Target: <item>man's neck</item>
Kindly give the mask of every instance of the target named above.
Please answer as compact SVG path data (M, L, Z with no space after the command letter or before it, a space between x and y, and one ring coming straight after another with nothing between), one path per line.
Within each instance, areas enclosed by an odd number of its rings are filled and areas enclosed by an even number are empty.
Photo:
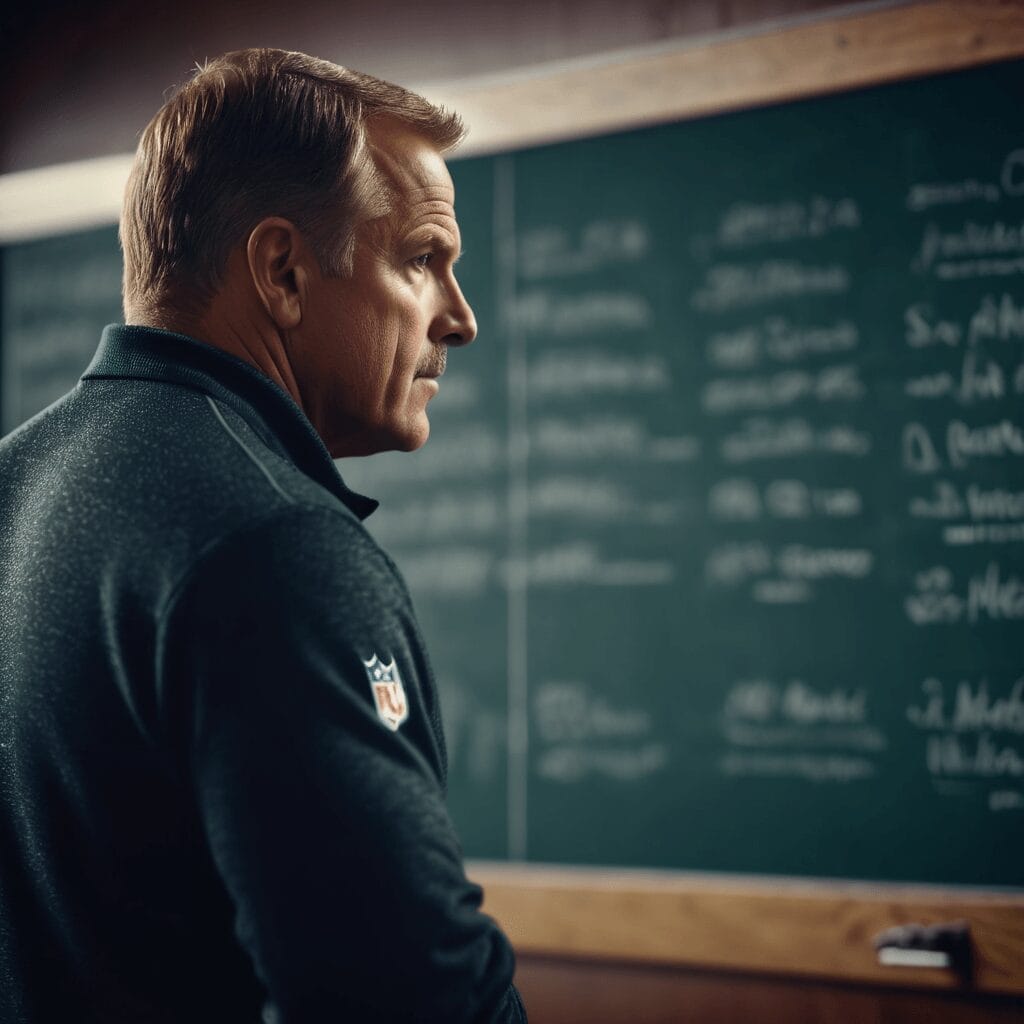
M129 313L128 323L155 328L185 335L225 352L256 368L286 392L301 408L305 409L299 388L288 357L285 341L275 329L250 317L240 316L237 309L227 311L216 297L201 315L193 316L162 311Z

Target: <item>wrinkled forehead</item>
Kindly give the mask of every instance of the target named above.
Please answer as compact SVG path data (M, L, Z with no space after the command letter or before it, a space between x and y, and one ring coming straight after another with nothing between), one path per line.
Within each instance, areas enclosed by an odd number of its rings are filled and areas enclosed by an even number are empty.
M398 202L445 204L450 210L454 205L454 187L449 171L439 151L429 140L409 129L390 120L380 119L367 127L367 149L376 169Z

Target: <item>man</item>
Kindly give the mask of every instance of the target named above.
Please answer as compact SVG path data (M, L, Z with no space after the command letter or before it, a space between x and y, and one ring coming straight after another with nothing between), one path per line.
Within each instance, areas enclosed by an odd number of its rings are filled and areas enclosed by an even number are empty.
M404 584L360 523L375 504L347 490L330 458L421 446L448 348L472 342L476 323L452 273L460 248L452 184L441 156L462 135L459 120L396 86L300 54L253 49L227 55L205 67L164 106L144 132L126 193L121 229L126 327L107 327L97 354L75 390L0 443L0 1020L36 1022L432 1022L523 1021L510 948L463 873L460 849L444 804L445 755L435 688Z

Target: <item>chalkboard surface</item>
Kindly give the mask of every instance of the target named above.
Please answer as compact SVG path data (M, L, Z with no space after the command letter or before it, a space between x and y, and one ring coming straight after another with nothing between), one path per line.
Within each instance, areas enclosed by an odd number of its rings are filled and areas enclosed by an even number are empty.
M64 394L77 380L94 354L103 325L121 320L121 263L115 226L55 238L38 240L8 247L0 253L0 268L2 272L0 352L0 424L4 434Z
M1024 887L1024 126L1019 113L1024 67L1018 62L796 103L452 164L465 252L459 275L481 321L477 344L451 353L424 450L341 463L347 482L383 500L368 524L408 575L442 690L451 764L450 801L469 855L530 861ZM28 330L24 295L44 295L31 259L63 240L9 248L4 259L4 421L9 426L35 409L18 378L51 359L28 351L44 337L60 343L41 310ZM84 266L119 266L112 233L82 236ZM49 316L72 321L84 307L70 292L49 294ZM65 379L73 383L98 335L98 323Z

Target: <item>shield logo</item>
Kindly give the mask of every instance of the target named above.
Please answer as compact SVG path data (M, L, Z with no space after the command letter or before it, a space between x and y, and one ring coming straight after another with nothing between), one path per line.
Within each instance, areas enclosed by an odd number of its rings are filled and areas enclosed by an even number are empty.
M408 717L408 702L399 673L393 657L389 663L383 663L375 653L369 661L363 659L379 719L392 731L397 731L399 727Z

